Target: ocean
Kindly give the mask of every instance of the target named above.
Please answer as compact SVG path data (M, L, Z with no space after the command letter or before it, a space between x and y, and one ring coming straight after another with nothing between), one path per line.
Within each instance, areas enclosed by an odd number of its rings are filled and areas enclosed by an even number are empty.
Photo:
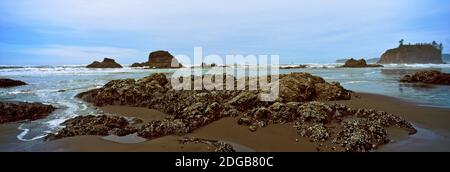
M67 65L63 66L0 66L0 78L8 78L26 81L30 85L0 89L0 101L15 101L40 102L55 106L59 109L46 118L21 124L18 129L22 131L17 137L19 140L28 141L39 139L43 137L48 133L55 132L61 127L60 124L66 120L75 116L81 115L98 114L99 110L73 97L78 93L103 86L106 83L111 80L129 78L141 78L147 76L152 73L172 73L177 69L147 69L131 68L127 67L119 69L88 69L83 66L73 65ZM430 106L450 108L450 86L405 84L397 82L403 75L413 73L420 70L437 70L443 72L450 73L450 64L442 64L438 65L430 64L421 64L413 65L399 64L387 65L381 68L338 68L339 63L333 63L331 64L307 64L308 68L298 69L280 69L280 74L295 72L307 72L322 77L327 81L339 81L344 88L357 92L362 92L380 94L400 98L424 106Z

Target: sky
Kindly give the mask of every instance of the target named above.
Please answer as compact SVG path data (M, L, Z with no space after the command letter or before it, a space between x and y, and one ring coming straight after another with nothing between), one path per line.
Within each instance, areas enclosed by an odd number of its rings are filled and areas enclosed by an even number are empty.
M175 55L181 54L193 56L194 47L202 47L204 55L217 54L224 57L229 54L256 55L280 55L280 63L286 64L297 63L333 63L336 59L353 57L358 58L368 58L379 57L387 49L396 47L400 38L412 43L437 41L443 43L445 52L450 52L450 0L341 0L337 1L321 0L164 0L0 0L0 65L72 65L87 64L95 60L111 57L122 64L147 61L149 52L157 50L166 50Z

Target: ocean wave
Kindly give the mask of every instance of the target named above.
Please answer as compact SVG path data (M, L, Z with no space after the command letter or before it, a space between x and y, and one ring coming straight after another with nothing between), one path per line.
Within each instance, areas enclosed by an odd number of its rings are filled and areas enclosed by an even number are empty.
M349 82L345 82L341 84L353 84L362 83L366 83L370 81L347 81Z
M391 68L450 68L450 64L384 64L383 63L384 67Z

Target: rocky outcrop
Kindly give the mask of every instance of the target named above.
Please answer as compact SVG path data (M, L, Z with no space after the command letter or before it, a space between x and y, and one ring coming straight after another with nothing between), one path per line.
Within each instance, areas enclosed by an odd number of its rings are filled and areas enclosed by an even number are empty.
M367 64L365 60L364 59L356 60L352 58L348 60L345 63L342 67L358 68L367 67L383 67L382 65L376 64Z
M147 62L143 62L141 63L134 63L129 67L148 67L149 65L149 63Z
M429 70L431 71L419 71L412 75L405 75L400 81L400 82L415 83L437 84L442 85L450 85L450 74L448 73L443 73L439 71Z
M377 63L385 64L394 63L415 64L413 63L424 64L430 63L437 64L442 64L443 62L442 57L441 50L435 47L436 46L429 45L425 44L427 45L402 45L397 48L392 49L388 50L382 55L380 61Z
M178 68L182 67L182 66L175 57L168 52L166 51L157 51L149 53L149 57L148 66L151 68Z
M314 101L346 100L350 99L350 91L346 90L337 82L327 83L323 78L306 73L295 73L280 75L278 79L280 95L276 101L270 102L260 100L261 90L212 90L175 90L164 74L157 73L137 80L131 79L109 81L104 87L78 94L77 97L98 106L113 105L122 105L152 108L168 114L167 118L160 120L153 120L134 129L126 130L131 132L135 131L138 136L150 139L168 135L183 135L219 119L223 117L234 117L239 116L238 124L247 125L250 131L256 131L260 128L268 125L280 123L293 123L300 136L309 138L314 142L320 142L336 140L332 143L341 150L352 151L365 151L373 149L382 144L386 143L386 133L381 132L387 127L395 126L406 129L412 134L416 131L408 122L394 115L383 112L366 109L359 109L355 110L339 104L329 105ZM120 128L125 128L129 125L122 124L118 129L106 127L102 124L98 129L91 130L87 127L83 127L83 131L78 133L90 133L101 135L110 134L110 130L117 130L124 134ZM350 129L344 130L349 119L369 120L374 122L357 125ZM347 137L348 134L362 134L360 138ZM274 76L268 79L275 81ZM98 125L87 122L88 125ZM206 75L198 77L211 77ZM237 79L233 78L236 84Z
M280 97L282 102L300 102L316 100L346 100L350 99L350 95L349 91L345 90L338 82L334 82L328 83L323 78L306 73L292 73L285 75L280 75L279 85Z
M56 109L53 106L40 103L35 103L13 102L0 102L0 123L12 122L24 120L35 120L43 118L47 116Z
M214 152L236 152L232 145L229 144L222 141L206 139L197 138L193 137L189 138L186 137L178 141L182 144L205 144L214 148Z
M114 59L107 58L103 58L105 59L101 62L95 61L87 66L85 67L90 68L122 68L122 66L120 64L116 63Z
M413 134L417 132L409 122L397 116L386 112L367 109L353 109L343 105L337 104L327 104L313 101L305 103L292 102L286 103L275 103L268 107L257 107L246 113L238 120L238 124L249 126L249 131L255 131L259 128L273 124L293 122L296 129L300 136L308 138L313 142L331 142L336 147L340 147L342 151L368 151L373 149L388 142L388 136L386 132L386 128L391 127L397 127L407 130L409 134Z
M74 118L68 120L61 124L65 127L59 131L55 134L50 134L45 137L45 140L53 140L62 138L66 137L70 137L84 135L95 135L104 136L111 135L124 136L133 133L137 132L137 129L131 125L129 121L123 117L102 115L97 116L91 115L86 116L78 116Z
M28 84L22 81L16 80L15 80L4 78L5 79L1 78L0 79L0 88L4 88L18 86L26 85Z
M381 59L379 58L370 58L365 61L368 63L376 63ZM335 61L337 62L335 63L344 63L350 59L339 59Z
M280 69L301 69L306 68L309 66L307 65L298 65L294 66L288 66L280 67Z

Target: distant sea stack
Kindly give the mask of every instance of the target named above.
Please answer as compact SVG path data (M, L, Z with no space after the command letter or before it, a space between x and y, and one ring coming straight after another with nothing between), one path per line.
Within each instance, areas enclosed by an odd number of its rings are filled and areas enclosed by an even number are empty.
M85 67L90 68L122 68L122 66L120 64L116 63L114 59L108 58L103 58L105 59L101 62L95 61L91 64Z
M430 63L435 64L443 64L442 55L442 48L443 50L442 44L439 45L435 42L427 44L403 45L403 39L400 43L399 47L392 49L387 50L381 57L378 63L385 64L393 63L412 64L426 64Z
M352 58L348 60L345 63L342 67L360 68L365 67L383 67L382 65L376 64L367 64L367 63L364 59L356 60Z
M150 53L149 56L148 66L151 68L178 68L182 67L182 66L175 57L171 55L168 51L164 51L160 50L161 51L155 51Z

